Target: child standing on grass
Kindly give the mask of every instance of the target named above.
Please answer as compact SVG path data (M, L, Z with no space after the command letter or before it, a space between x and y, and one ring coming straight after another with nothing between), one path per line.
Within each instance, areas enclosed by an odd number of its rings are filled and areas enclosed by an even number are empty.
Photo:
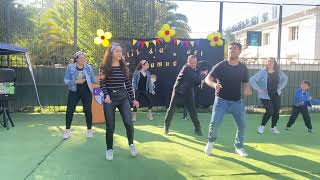
M305 125L308 129L308 132L312 133L312 128L311 119L308 110L308 108L311 108L311 101L312 99L308 90L309 90L311 84L309 81L305 80L304 79L301 83L300 88L297 88L295 92L294 103L292 110L292 112L286 127L286 130L290 130L289 129L295 122L300 112L302 114Z

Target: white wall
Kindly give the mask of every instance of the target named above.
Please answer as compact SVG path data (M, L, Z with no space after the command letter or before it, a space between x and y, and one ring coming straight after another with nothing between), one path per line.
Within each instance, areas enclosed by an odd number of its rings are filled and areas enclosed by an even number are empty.
M281 58L287 58L290 56L296 56L296 58L304 59L309 59L320 58L320 18L317 19L316 16L310 16L306 19L299 20L296 22L283 22L282 30L281 47ZM249 58L260 56L258 58L277 57L278 35L278 26L269 27L261 30L262 32L262 47L249 47L243 51L242 56ZM299 36L298 40L289 40L289 27L293 26L299 26ZM263 33L270 33L270 45L263 45ZM246 33L236 36L236 39L242 41L246 38ZM305 61L300 63L306 63Z
M295 58L309 59L313 59L315 54L315 40L316 18L317 17L314 16L310 17L310 18L296 22L290 23L283 26L283 31L281 50L281 57L284 58L295 55L297 57ZM289 27L293 27L291 26L298 26L299 28L299 36L298 40L289 40Z
M315 54L314 59L319 59L318 62L320 59L320 13L319 13L316 18L316 26L315 41Z

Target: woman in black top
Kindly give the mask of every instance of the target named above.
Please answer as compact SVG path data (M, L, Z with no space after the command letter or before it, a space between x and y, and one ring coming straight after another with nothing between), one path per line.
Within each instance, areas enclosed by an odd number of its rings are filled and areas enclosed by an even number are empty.
M263 115L261 124L258 128L257 132L260 134L264 133L265 126L270 118L272 119L271 132L275 134L279 134L280 132L276 127L279 117L281 99L280 95L287 82L287 76L280 70L279 66L274 58L269 58L266 63L266 67L259 71L250 78L250 83L253 89L257 90L260 99L262 103L266 110L265 114Z
M74 113L77 105L80 100L82 101L84 111L87 125L87 137L93 137L92 122L92 112L91 108L92 98L92 83L95 83L95 79L93 71L91 66L86 63L85 52L79 51L74 54L74 62L68 65L64 78L64 82L68 87L69 91L68 95L68 99L66 115L66 129L63 136L64 139L68 139L71 134L71 125Z
M151 75L149 70L149 64L147 60L141 60L138 65L133 75L132 82L132 84L136 99L140 102L142 102L140 100L144 99L147 105L148 109L148 114L147 116L149 120L153 120L152 110L152 106L151 95L154 95L155 93L154 89L154 85L151 80ZM137 108L134 108L133 117L133 121L136 121L136 116Z
M122 49L118 43L112 43L112 45L106 52L103 59L103 71L105 78L100 81L100 86L103 92L105 101L104 102L104 111L106 126L106 145L107 143L106 158L108 160L113 160L113 137L115 126L115 112L116 108L118 108L122 117L122 119L126 129L128 141L130 152L132 156L137 156L137 151L133 143L134 133L134 129L132 119L131 107L130 104L132 103L134 107L139 107L139 102L134 99L134 94L132 90L132 86L129 77L129 71L125 61L123 58L123 53Z

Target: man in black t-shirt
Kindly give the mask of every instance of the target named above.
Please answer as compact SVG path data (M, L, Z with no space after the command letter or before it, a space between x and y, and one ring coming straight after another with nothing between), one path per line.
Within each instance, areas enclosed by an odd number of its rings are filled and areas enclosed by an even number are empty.
M246 124L245 115L245 107L241 98L241 90L242 84L244 89L244 95L247 96L251 95L252 93L251 89L248 83L248 70L245 64L241 63L239 60L239 56L241 52L242 48L240 43L231 43L229 48L228 59L217 64L213 67L211 71L206 78L205 81L210 87L215 88L216 97L214 102L212 114L211 121L209 125L208 142L204 150L207 155L210 155L211 153L218 134L217 132L220 125L223 120L224 114L231 113L235 121L237 128L237 132L235 140L235 152L243 157L247 157L248 155L243 148L244 134Z

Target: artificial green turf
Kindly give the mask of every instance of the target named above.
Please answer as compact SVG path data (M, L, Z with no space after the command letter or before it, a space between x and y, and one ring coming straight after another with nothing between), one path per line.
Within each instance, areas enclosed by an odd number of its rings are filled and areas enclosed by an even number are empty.
M163 113L155 114L155 121L147 121L143 113L138 114L138 120L135 124L135 143L139 152L138 157L134 158L130 157L124 127L118 114L116 122L116 131L114 143L114 161L105 161L105 132L103 124L94 126L95 137L87 140L84 116L77 114L74 118L72 135L70 139L62 142L62 136L64 128L64 114L35 114L15 113L12 117L16 126L8 131L0 127L0 160L1 180L19 180L24 179L53 180L96 180L101 179L114 180L145 180L214 179L320 179L320 143L319 139L320 123L320 114L311 114L314 129L314 133L308 134L301 117L298 118L296 123L290 131L283 130L289 116L280 116L278 127L282 134L278 135L271 134L268 127L263 135L256 134L256 129L260 122L261 114L252 114L247 116L248 125L246 133L245 148L249 154L249 158L243 158L234 153L233 141L236 130L233 119L227 115L220 129L219 137L212 156L205 156L203 151L206 141L210 114L204 113L199 114L204 134L204 137L196 137L190 120L184 121L181 114L175 114L169 137L163 134Z

